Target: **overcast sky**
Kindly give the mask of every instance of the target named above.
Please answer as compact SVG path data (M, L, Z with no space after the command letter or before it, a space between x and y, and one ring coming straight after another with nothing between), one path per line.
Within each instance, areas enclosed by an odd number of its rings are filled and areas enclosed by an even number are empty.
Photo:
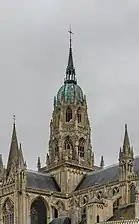
M53 108L53 98L63 83L68 57L68 30L71 23L74 34L73 41L74 64L75 64L78 83L82 88L87 97L88 105L88 111L91 122L92 132L92 141L96 164L99 164L100 156L104 155L105 164L108 165L118 162L118 157L119 149L123 142L124 124L127 122L131 143L134 147L135 155L139 154L139 0L41 0L1 0L0 3L0 108L0 152L3 156L6 165L10 144L13 120L12 119L14 113L16 115L16 119L18 139L22 144L25 159L29 168L36 168L37 155L41 157L43 166L45 162L46 153L48 149L49 131L49 124Z

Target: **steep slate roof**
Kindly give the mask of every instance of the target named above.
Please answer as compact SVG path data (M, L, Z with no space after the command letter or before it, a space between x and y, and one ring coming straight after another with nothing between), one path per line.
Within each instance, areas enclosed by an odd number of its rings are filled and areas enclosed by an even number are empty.
M94 171L87 174L77 187L76 190L79 190L87 188L92 186L99 185L108 184L110 182L117 181L119 178L119 165L117 164L112 166L111 166L98 171ZM136 157L134 161L134 170L135 174L139 173L139 157Z
M60 192L60 189L54 178L49 174L42 173L33 171L29 171L28 169L27 174L27 187L29 187L35 189L45 190L56 191Z

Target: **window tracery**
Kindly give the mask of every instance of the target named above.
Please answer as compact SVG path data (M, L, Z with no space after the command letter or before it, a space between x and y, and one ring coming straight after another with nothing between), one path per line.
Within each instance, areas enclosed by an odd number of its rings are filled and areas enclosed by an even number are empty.
M66 111L66 122L69 122L72 118L72 110L69 106Z
M65 139L65 150L72 150L73 149L73 145L72 141L68 135Z
M34 200L31 206L31 224L37 224L41 223L42 224L46 224L47 222L47 210L46 206L44 202L41 198L38 198Z
M7 199L6 202L5 202L2 210L3 214L3 224L14 224L14 206L11 200L9 199Z
M85 142L84 138L82 138L79 140L78 151L78 155L82 158L84 158L84 148Z

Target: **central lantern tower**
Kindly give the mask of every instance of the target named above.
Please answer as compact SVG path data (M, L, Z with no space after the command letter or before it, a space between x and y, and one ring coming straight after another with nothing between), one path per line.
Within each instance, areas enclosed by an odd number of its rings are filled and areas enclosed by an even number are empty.
M92 151L91 142L91 130L87 111L87 107L86 96L84 95L82 90L77 83L76 75L75 70L73 63L71 36L72 32L69 30L70 36L70 42L68 64L66 71L66 75L63 86L59 90L57 94L54 98L54 108L50 125L49 153L47 155L47 164L45 172L48 172L54 175L55 178L61 188L62 191L67 193L73 191L79 183L83 176L88 172L95 169L94 166L94 155Z

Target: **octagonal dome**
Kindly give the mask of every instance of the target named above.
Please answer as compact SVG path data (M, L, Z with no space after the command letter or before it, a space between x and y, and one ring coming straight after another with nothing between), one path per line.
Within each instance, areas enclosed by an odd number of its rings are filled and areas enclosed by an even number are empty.
M82 90L77 84L70 82L72 83L65 83L59 90L57 94L57 104L61 104L62 102L66 103L73 104L76 102L77 104L82 103L83 103L84 99Z

